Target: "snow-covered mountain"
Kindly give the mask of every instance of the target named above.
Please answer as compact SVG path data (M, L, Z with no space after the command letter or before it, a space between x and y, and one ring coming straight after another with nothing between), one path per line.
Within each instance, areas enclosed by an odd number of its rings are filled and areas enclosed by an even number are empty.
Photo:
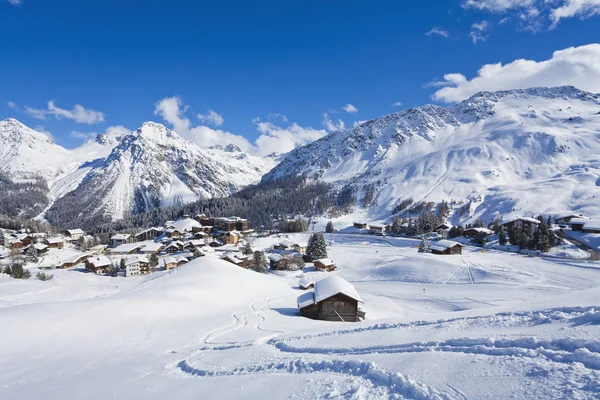
M294 150L284 157L280 164L264 177L266 181L289 175L305 174L309 177L353 187L358 199L371 187L376 195L368 217L384 219L399 201L411 198L415 201L455 201L455 209L461 208L462 215L455 214L454 219L466 220L481 217L490 219L497 215L522 214L576 210L585 214L600 215L600 107L600 96L570 87L556 87L481 93L447 108L431 105L410 109L365 122L352 128L334 132L312 143Z
M111 217L117 219L129 214L169 205L190 202L198 199L226 196L249 184L258 182L263 174L276 164L272 159L247 155L234 146L225 146L221 148L203 149L160 124L149 122L145 123L137 130L127 135L103 134L76 149L68 150L56 144L46 135L31 129L14 119L7 119L0 122L0 170L14 179L44 179L49 188L46 216L53 222L61 222L68 215L72 218L78 215Z

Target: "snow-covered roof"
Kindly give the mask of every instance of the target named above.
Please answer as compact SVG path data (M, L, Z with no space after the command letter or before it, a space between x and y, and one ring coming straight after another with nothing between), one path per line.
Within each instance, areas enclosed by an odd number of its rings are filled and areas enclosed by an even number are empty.
M351 298L360 302L364 302L363 301L355 287L349 282L338 276L331 276L315 283L314 298L315 304L337 294L343 294Z
M298 306L300 309L311 305L315 303L314 298L314 294L311 290L311 292L304 293L298 297L297 302Z
M314 260L314 263L319 263L326 266L335 265L334 261L330 259L326 258L322 259Z
M177 260L173 257L168 257L164 259L164 263L166 264L177 263Z
M283 257L282 255L275 253L271 253L268 257L270 261L277 262L279 262Z
M221 258L232 262L237 264L241 263L245 260L245 256L241 256L237 255L234 253L225 253Z
M195 247L201 247L206 246L204 240L191 240L186 243L189 244L190 244Z
M430 246L430 248L435 250L442 251L453 247L457 245L462 246L464 246L463 245L455 241L447 240L440 240L436 242L433 242Z
M79 229L70 229L66 231L69 235L80 235L84 234L83 230Z
M100 256L93 257L89 259L89 261L95 268L104 267L111 265L111 261L105 256L100 255Z
M61 237L51 237L46 239L49 244L55 244L64 242L64 239Z
M41 251L46 249L49 247L45 244L41 243L36 243L33 245L36 250Z
M22 240L28 237L29 237L31 236L25 233L18 233L20 234L15 234L15 237L19 240L21 241Z
M126 243L128 244L123 244L118 246L110 251L112 253L122 253L120 254L126 253L130 253L134 251L138 250L144 246L143 244L139 243Z
M573 218L571 219L578 218L585 218L584 215L583 215L579 213L566 213L564 214L560 214L555 217L556 220L568 218Z
M128 265L136 263L149 263L149 261L147 257L143 256L134 256L136 257L132 257L126 258L125 263L125 265Z
M142 248L139 250L142 252L155 252L160 250L163 246L163 244L158 242L151 242L147 243L144 243Z
M192 231L192 228L201 228L201 224L197 221L193 219L189 218L185 218L176 221L171 224L171 227L180 232L188 232Z
M583 218L575 218L571 219L569 223L572 224L585 224L591 220L589 218L585 218L581 217Z
M495 232L491 230L486 228L480 227L475 227L473 228L469 228L465 229L465 231L469 231L471 230L476 232L483 233L489 235L495 234L493 233Z
M311 280L305 277L301 279L300 280L298 283L301 288L307 288L311 285L314 285L314 282Z
M530 217L517 217L501 223L503 225L517 221L521 221L528 222L536 224L539 224L540 222L538 219Z
M185 257L178 257L177 260L178 263L184 262L186 263L190 261Z
M454 226L451 224L446 222L444 223L439 224L436 228L438 228L438 229L444 226L447 228L445 229L450 229Z
M594 219L590 220L589 220L584 224L583 228L584 230L587 229L600 230L600 220Z
M129 234L116 234L111 237L111 240L126 240L130 238L132 236Z

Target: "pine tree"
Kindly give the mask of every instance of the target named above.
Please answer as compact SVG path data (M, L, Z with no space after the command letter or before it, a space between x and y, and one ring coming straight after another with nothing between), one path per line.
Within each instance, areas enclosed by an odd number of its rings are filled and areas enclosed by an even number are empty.
M316 232L310 236L306 252L306 261L311 262L315 260L322 259L327 257L326 243L322 232Z
M326 233L333 233L334 231L334 227L332 221L328 221L327 225L326 226Z
M33 245L32 243L27 250L26 252L25 261L27 262L36 263L38 262L38 258L37 251Z
M428 241L424 240L422 240L419 246L418 251L420 253L425 253L430 252L430 245Z
M506 233L504 229L504 227L501 227L499 232L498 233L499 244L502 245L506 245L507 243Z
M154 253L152 253L149 260L149 265L151 268L151 269L155 270L159 263L158 256Z
M121 258L119 266L120 266L120 269L126 269L126 262L124 258Z
M115 264L111 264L108 268L107 270L107 274L112 277L117 277L119 272L119 266Z
M244 246L243 253L245 255L252 255L254 253L250 243L249 242Z
M255 251L253 255L253 259L251 265L250 264L251 269L257 272L263 273L267 273L268 271L268 265L266 257L263 251Z
M32 276L31 275L30 271L24 268L23 265L19 264L14 264L12 267L12 273L10 274L12 278L19 279L24 279L24 280L28 279Z
M511 245L519 245L521 241L521 237L524 236L521 230L519 229L515 226L514 225L511 229L510 227L508 234Z

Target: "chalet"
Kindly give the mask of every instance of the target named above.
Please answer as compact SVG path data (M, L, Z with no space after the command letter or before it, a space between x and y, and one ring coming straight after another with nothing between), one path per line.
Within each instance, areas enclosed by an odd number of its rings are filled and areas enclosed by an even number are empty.
M89 251L95 254L99 255L104 254L108 247L107 245L96 245L89 249Z
M127 277L141 275L141 266L140 262L138 258L131 258L133 259L126 260L125 263L125 276Z
M140 253L149 255L150 254L157 254L161 252L164 248L164 244L157 242L150 242L148 243L144 243L140 250L139 251Z
M335 262L329 259L320 259L314 261L314 268L317 270L323 271L327 271L327 272L335 270L336 268Z
M448 223L443 223L435 227L434 231L438 232L439 233L441 231L446 231L450 230L453 226L452 224Z
M49 237L51 238L47 238L46 241L48 245L49 248L54 248L63 249L64 247L64 239L61 237Z
M449 240L440 240L436 242L433 242L430 246L431 253L434 254L443 255L462 254L462 249L463 245L457 242Z
M303 290L306 290L310 288L314 288L314 282L311 280L307 278L302 278L298 283L300 288Z
M299 253L304 253L306 250L306 245L302 245L295 242L291 240L286 238L281 241L273 246L274 251L275 250L288 251L293 251Z
M19 249L19 250L25 247L24 243L19 240L12 240L9 244L9 248L12 250Z
M33 242L33 237L28 234L24 233L19 233L14 236L25 246L27 246Z
M464 237L473 238L480 236L488 237L494 234L494 231L491 230L486 228L480 227L475 227L473 228L469 228L465 229L463 235Z
M208 246L214 248L218 248L224 245L224 242L219 239L213 239L215 240L211 240L208 244Z
M86 234L80 229L70 229L63 232L65 237L68 241L77 241Z
M148 258L144 256L138 257L138 259L140 265L140 274L144 275L150 273L150 264Z
M176 268L178 265L178 263L176 259L172 257L166 257L163 262L165 270L170 270Z
M600 233L600 220L588 220L583 226L582 231L585 233L596 233L596 234Z
M165 251L170 254L175 253L182 251L183 251L184 247L184 246L183 242L179 241L173 241L165 247Z
M189 240L191 241L186 242L184 246L184 249L192 252L199 248L206 247L205 241L201 240Z
M176 259L178 266L180 266L188 263L190 261L185 257L180 257Z
M357 228L358 229L368 229L369 227L367 223L361 222L353 222L353 227Z
M144 247L144 245L140 243L126 243L118 246L110 250L111 255L112 254L125 255L130 254L134 254L138 253L140 249Z
M382 235L385 233L386 229L386 227L382 225L369 225L369 233L371 234L378 235Z
M286 270L287 268L287 259L285 259L281 254L271 253L273 254L269 254L268 258L271 270Z
M237 245L241 237L241 235L236 231L227 231L223 236L223 240L224 240L226 244L230 244Z
M115 234L110 238L112 247L117 247L124 244L131 243L133 242L133 238L131 234Z
M193 234L194 239L199 240L200 240L204 239L208 237L208 233L204 232L205 231L201 231Z
M527 217L520 217L501 223L501 224L507 232L514 227L515 227L524 232L529 232L534 233L540 223L539 219Z
M178 230L174 228L169 228L165 230L165 234L167 238L175 239L179 239L184 237L185 235L185 233Z
M248 260L247 256L240 254L228 252L224 254L221 258L222 260L227 261L233 264L243 268L247 268L249 264L249 260Z
M33 233L29 234L29 235L34 243L44 242L46 238L46 233L39 232L37 233Z
M110 260L105 256L98 256L92 257L85 260L85 268L97 274L104 274L108 268L111 264Z
M162 228L151 227L151 228L146 229L135 234L134 239L136 242L153 240L161 235L163 232Z
M49 248L48 245L41 243L34 243L36 244L32 244L32 245L35 249L38 255L44 254L44 253L48 252Z
M313 291L305 293L298 297L298 306L303 317L320 320L348 322L357 322L364 318L365 314L359 310L358 303L363 303L362 299L354 286L339 276L331 276L315 283Z
M572 218L569 222L569 227L570 225L572 231L583 231L583 227L586 223L590 221L590 219L584 218Z
M557 215L555 218L555 223L559 225L567 225L574 219L580 219L585 218L582 214L576 213L566 213L568 214Z

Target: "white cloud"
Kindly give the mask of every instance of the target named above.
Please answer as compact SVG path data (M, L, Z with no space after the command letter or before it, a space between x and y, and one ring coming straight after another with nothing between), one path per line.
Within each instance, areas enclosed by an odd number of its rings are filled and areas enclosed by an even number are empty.
M25 111L34 118L44 120L49 116L53 116L57 119L61 119L64 118L73 120L77 123L86 124L92 124L102 122L104 121L104 113L90 109L87 109L77 103L71 110L60 108L56 106L53 100L50 100L47 104L47 109L37 109L25 106Z
M216 127L221 126L224 122L223 116L219 114L212 110L210 110L205 114L198 114L197 116L199 120L206 124L211 125Z
M331 120L328 113L324 113L323 115L323 119L322 123L326 130L330 132L334 132L333 131L345 129L345 124L343 120L339 119L337 123Z
M551 87L556 86L571 85L583 90L594 92L600 92L600 44L597 43L578 47L572 47L554 52L550 59L542 61L519 59L505 65L499 63L485 65L479 69L477 76L469 80L463 74L453 73L444 75L444 81L433 83L437 86L444 86L433 94L433 99L448 102L455 102L463 100L480 91L493 91L545 86Z
M469 36L474 44L486 41L489 35L485 33L488 29L489 23L485 20L479 23L475 23L471 26L471 30Z
M127 135L131 133L131 130L121 125L116 126L109 126L103 134L117 138L120 138ZM71 137L82 140L86 141L95 139L100 133L94 132L87 132L73 131L71 133Z
M449 35L448 31L444 30L443 28L437 27L433 27L433 28L425 34L428 36L437 35L448 39Z
M77 131L73 131L72 133L71 131L71 137L78 139L80 139L86 141L94 139L97 135L98 134L94 132L90 132L86 133Z
M392 106L397 107L402 107L403 105L403 103L399 101L395 102L392 105Z
M16 111L20 111L20 110L18 106L15 102L11 101L8 101L7 104L9 108Z
M343 110L348 113L357 113L358 111L358 110L355 106L351 104L348 104L343 107Z
M575 17L583 19L591 17L600 14L600 0L465 0L462 5L466 9L472 9L489 12L495 14L513 14L526 23L523 29L534 31L541 29L548 21L552 22L549 28L555 27L562 19ZM543 23L541 21L547 21Z
M285 127L278 126L271 122L261 121L256 122L257 129L261 134L256 140L256 145L258 154L265 155L275 152L282 153L286 153L292 150L296 147L307 144L324 136L328 133L323 130L317 130L309 127L305 128L293 123Z
M288 119L286 115L279 113L269 113L267 117L268 118L271 120L275 120L279 119L284 122L288 122ZM257 119L260 120L260 118Z
M22 4L22 0L8 0L9 3L15 6L20 6Z

